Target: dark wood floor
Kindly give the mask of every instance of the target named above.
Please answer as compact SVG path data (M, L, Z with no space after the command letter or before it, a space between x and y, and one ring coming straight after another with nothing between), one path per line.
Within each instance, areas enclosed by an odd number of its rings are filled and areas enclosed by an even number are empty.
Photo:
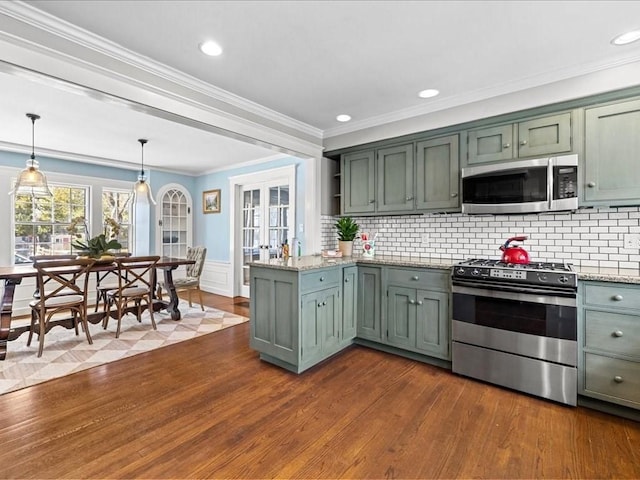
M0 478L341 478L364 479L401 478L640 478L640 424L582 407L571 408L453 375L445 370L356 345L299 376L260 361L256 353L248 348L249 327L247 323L0 396ZM207 303L243 314L239 302L207 295Z

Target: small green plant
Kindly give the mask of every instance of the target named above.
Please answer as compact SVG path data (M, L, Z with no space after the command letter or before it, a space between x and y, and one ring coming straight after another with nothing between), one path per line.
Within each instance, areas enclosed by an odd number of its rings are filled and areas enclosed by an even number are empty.
M359 228L358 224L350 217L342 217L336 222L335 226L337 230L339 239L341 241L353 241L355 238Z

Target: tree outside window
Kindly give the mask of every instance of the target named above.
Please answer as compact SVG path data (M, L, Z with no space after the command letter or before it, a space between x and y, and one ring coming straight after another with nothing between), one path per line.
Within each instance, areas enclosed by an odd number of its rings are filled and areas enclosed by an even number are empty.
M120 226L116 239L122 246L121 252L130 252L130 244L132 228L131 219L131 192L128 190L103 189L102 194L102 209L103 231L107 232L110 228L109 222L114 221Z
M50 185L53 197L36 198L29 195L18 194L15 198L14 223L15 227L14 260L16 264L23 263L31 263L31 256L38 255L71 254L71 244L72 236L67 230L74 217L87 217L89 187L58 185Z

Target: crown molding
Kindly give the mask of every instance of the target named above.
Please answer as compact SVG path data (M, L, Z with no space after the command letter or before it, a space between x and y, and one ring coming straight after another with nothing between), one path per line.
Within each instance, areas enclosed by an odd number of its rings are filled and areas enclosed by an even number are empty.
M292 118L191 76L180 71L124 48L118 44L49 14L21 1L0 3L0 13L8 16L33 27L115 60L122 62L180 86L211 98L288 128L293 129L317 139L322 140L322 130ZM138 82L137 79L129 77L129 81ZM163 94L171 94L165 90ZM33 48L33 43L28 44Z
M572 68L558 69L518 80L474 91L461 95L439 99L432 99L429 103L387 113L331 128L324 131L324 139L351 133L386 124L409 119L420 116L461 106L467 104L483 101L493 98L555 83L561 81L568 80L630 64L640 62L640 53L617 57L613 60L608 62L594 62Z

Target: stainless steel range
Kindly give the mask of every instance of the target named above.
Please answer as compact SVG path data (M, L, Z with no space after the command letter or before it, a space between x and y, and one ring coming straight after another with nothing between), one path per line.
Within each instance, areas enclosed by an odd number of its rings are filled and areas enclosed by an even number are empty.
M570 405L577 404L577 310L576 306L577 276L569 263L552 263L506 264L496 260L473 259L455 265L452 272L453 296L452 353L452 370L457 373Z

